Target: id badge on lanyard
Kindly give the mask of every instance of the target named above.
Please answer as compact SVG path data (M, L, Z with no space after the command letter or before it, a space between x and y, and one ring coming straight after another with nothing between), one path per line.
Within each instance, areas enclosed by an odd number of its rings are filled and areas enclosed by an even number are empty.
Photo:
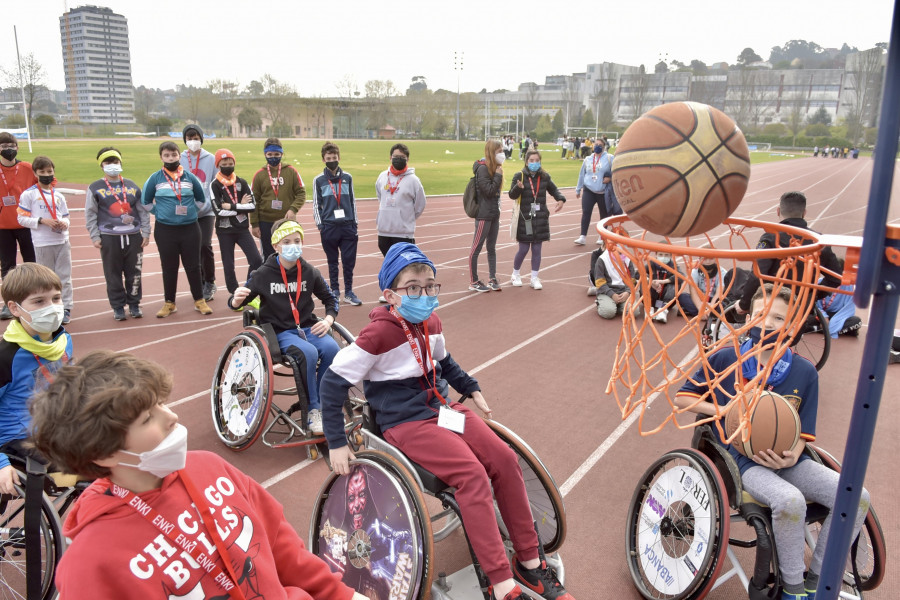
M438 426L449 430L459 434L463 434L465 427L465 414L457 411L445 405L441 405L439 410L438 421Z

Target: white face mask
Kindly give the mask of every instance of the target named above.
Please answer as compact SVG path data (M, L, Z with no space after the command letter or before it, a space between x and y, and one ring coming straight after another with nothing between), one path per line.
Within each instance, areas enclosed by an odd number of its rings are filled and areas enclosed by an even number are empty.
M64 313L64 308L62 304L52 304L32 311L28 311L21 306L17 304L22 311L29 315L31 321L25 321L31 328L40 333L53 333L61 326Z
M196 152L200 150L203 141L197 140L190 140L185 143L191 152Z
M176 471L184 468L186 463L187 441L187 429L179 423L167 437L154 449L140 453L135 453L123 450L121 452L139 457L140 461L137 465L119 462L118 465L134 468L150 473L158 477L162 478Z
M122 173L123 169L121 164L115 163L110 163L103 166L103 170L106 175L111 177L115 177Z
M498 165L503 163L505 161L506 157L505 153L499 153L495 155L495 160Z

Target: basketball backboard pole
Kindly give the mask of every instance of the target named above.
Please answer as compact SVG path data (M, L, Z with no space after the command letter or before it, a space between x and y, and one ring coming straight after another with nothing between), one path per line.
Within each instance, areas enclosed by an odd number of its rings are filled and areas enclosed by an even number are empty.
M885 253L885 247L899 249L898 229L886 226L900 129L900 0L895 0L888 53L874 166L854 299L857 306L867 307L872 296L869 326L867 332L834 509L816 597L820 600L834 600L838 597L850 547L854 521L858 508L875 431L895 322L900 304L900 266L891 263Z

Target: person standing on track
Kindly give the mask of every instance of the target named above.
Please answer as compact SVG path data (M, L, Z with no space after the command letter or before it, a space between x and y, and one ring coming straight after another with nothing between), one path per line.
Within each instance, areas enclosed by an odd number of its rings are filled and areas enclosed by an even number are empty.
M476 161L473 165L478 212L475 221L475 232L469 258L470 280L469 290L479 292L502 291L496 273L496 243L500 226L500 199L503 176L502 164L507 156L497 140L489 140L485 146L485 157ZM478 259L485 240L487 244L487 253L489 278L487 285L480 280L477 273Z
M306 200L306 192L302 178L297 170L289 164L283 163L284 149L279 139L271 136L264 143L265 166L257 171L252 180L251 187L257 206L256 211L250 214L251 233L261 241L263 260L276 253L270 241L274 222L282 219L294 220Z
M115 320L123 322L126 318L125 307L128 306L132 318L141 318L142 276L143 249L148 245L151 231L150 217L141 203L141 188L133 181L122 177L122 156L118 149L104 146L97 154L97 160L104 174L103 178L89 184L85 202L85 221L93 246L100 250L109 303L113 310Z
M37 180L31 164L17 159L18 145L16 138L10 132L0 132L0 197L3 201L0 205L0 277L5 278L7 274L17 263L17 246L24 262L35 262L35 253L30 229L19 224L17 210L20 197L23 191L36 184ZM12 319L13 315L5 305L0 310L0 320Z
M565 204L565 198L552 181L548 172L541 168L541 153L537 150L529 150L525 155L526 168L514 174L508 196L518 203L518 214L512 224L519 247L514 259L511 282L514 287L522 287L522 280L519 272L527 253L531 250L531 275L530 286L536 290L542 289L542 284L538 276L541 260L541 252L542 242L550 240L549 217L549 208L546 201L548 192L556 201L554 212L559 212Z
M582 200L582 213L580 233L579 237L574 240L575 245L585 245L586 237L590 223L594 206L598 207L601 221L608 216L606 205L606 193L611 184L611 173L612 161L611 157L606 151L604 142L599 138L593 145L593 154L584 160L580 170L576 187L576 198Z
M202 185L204 198L206 202L203 208L199 209L197 221L201 231L200 261L203 296L207 302L213 300L216 291L215 276L215 256L212 244L212 239L216 221L216 217L212 210L211 204L212 196L210 188L217 171L214 156L201 147L203 143L203 132L199 125L193 124L187 124L183 130L183 140L188 148L181 153L180 164L199 180Z

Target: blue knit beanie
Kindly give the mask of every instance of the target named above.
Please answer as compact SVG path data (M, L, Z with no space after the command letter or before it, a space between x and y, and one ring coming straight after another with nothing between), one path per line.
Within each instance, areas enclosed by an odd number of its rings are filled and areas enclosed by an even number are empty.
M395 244L388 250L378 276L379 285L381 290L390 289L394 280L401 271L410 264L419 263L427 264L436 275L436 270L433 263L427 257L415 244L405 242Z

